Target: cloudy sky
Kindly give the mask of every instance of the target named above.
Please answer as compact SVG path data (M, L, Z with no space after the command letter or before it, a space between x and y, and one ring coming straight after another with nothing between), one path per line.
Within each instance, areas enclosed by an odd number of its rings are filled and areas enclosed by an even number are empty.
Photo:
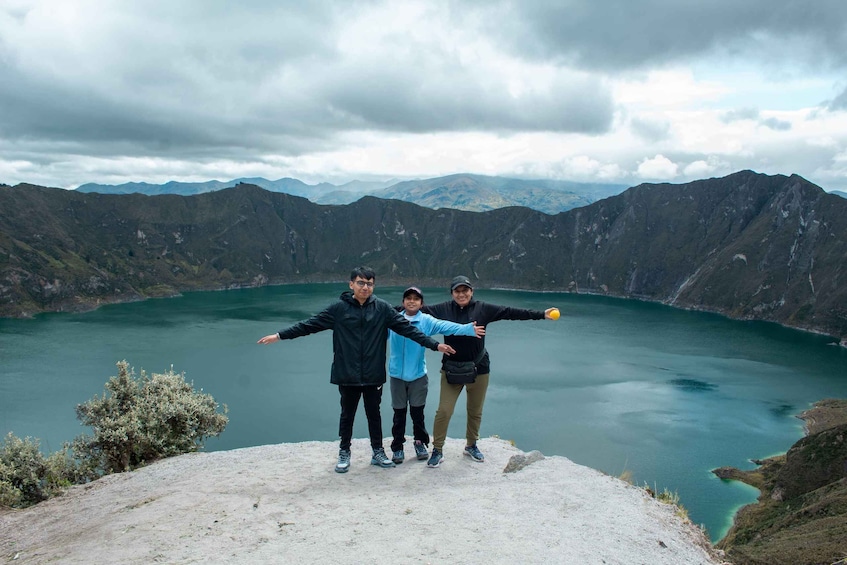
M750 169L767 174L799 174L828 190L847 190L847 0L431 0L421 1L135 0L2 0L0 7L0 182L72 188L86 182L104 183L227 180L240 177L297 178L309 183L435 177L460 172L517 177L634 184L659 181L684 182Z

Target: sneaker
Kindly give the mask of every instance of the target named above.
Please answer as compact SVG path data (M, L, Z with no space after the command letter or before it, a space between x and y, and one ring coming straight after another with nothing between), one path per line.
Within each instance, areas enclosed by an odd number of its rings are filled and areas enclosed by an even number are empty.
M393 463L398 464L402 464L405 458L404 453L405 452L401 449L402 450L393 451L392 460Z
M426 448L421 441L417 440L414 444L415 453L418 460L426 460L429 456L428 452Z
M474 445L470 446L466 446L464 450L465 455L470 456L474 461L479 462L484 462L484 456L477 447L475 443Z
M395 464L393 461L389 460L383 448L374 449L371 464L385 468L395 467Z
M350 464L351 454L350 450L345 450L341 449L343 450L339 450L338 461L335 467L335 471L338 473L345 473L349 470Z
M427 464L428 467L433 468L439 466L443 460L443 456L441 451L433 447L432 453Z

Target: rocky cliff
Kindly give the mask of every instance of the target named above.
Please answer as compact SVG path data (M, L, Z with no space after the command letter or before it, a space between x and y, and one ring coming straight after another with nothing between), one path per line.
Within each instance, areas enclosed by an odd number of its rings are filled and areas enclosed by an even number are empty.
M746 482L762 491L758 503L744 508L737 514L733 526L718 546L726 551L730 560L739 565L802 565L843 563L847 555L847 400L829 399L820 402L800 417L807 421L807 436L795 443L786 454L756 462L760 467L752 471L743 471L732 468L721 468L713 471L718 477Z
M845 338L847 330L847 201L797 176L768 176L745 171L728 176L680 185L644 184L590 205L552 216L518 206L479 213L446 209L432 210L404 202L367 197L350 205L330 206L248 185L192 196L100 195L23 185L0 188L0 316L24 316L43 311L89 308L99 303L173 294L185 289L210 289L295 282L344 280L351 267L365 263L375 268L382 283L442 284L457 273L468 274L482 286L597 293L663 302L674 306L719 312L739 319L762 319Z
M314 442L262 446L222 452L190 454L167 459L129 473L111 475L24 510L0 512L0 559L5 563L85 563L89 564L218 563L236 564L279 563L454 563L514 564L519 563L702 565L720 564L720 553L711 548L702 531L685 519L675 506L650 498L645 490L559 457L528 457L505 441L487 437L478 443L487 456L483 465L462 456L464 439L447 439L444 464L429 470L423 461L409 460L396 468L382 469L369 465L370 447L367 439L354 439L352 467L348 474L333 473L338 443ZM520 457L527 466L509 464Z

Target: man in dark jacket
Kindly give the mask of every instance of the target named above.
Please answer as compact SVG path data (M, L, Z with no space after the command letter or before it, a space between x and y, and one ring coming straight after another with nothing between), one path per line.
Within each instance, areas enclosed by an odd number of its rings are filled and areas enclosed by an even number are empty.
M450 361L474 363L477 375L472 382L454 384L449 382L445 370L446 355L442 360L440 399L433 427L433 450L427 466L438 467L443 459L442 449L446 439L448 426L461 391L465 388L467 399L466 447L464 453L477 462L484 462L484 456L476 445L482 418L483 407L489 381L490 363L488 353L485 349L485 335L480 338L454 335L443 338L446 344L455 348L455 354L450 356ZM527 320L556 319L550 315L557 308L550 308L544 311L523 309L496 305L473 300L473 285L467 276L457 276L452 281L450 288L452 300L421 308L422 311L440 319L462 324L472 322L484 327L497 320Z
M340 473L348 472L350 463L350 451L354 420L360 398L363 399L373 453L371 464L383 467L394 467L393 463L384 452L380 406L383 386L386 381L386 347L389 329L426 347L448 355L455 352L451 346L440 343L420 332L387 302L373 295L375 276L374 271L366 267L358 267L352 271L349 284L350 290L342 293L340 299L315 316L273 334L261 338L257 343L266 344L281 340L292 339L326 330L333 329L333 349L334 357L331 370L331 383L338 385L341 399L341 413L339 426L340 446L338 462L334 470Z

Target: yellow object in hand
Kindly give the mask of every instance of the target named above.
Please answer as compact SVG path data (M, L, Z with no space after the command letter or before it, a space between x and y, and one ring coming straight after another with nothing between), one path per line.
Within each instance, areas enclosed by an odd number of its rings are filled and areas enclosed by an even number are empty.
M550 317L552 320L556 320L560 318L560 314L559 310L554 308L550 313Z

